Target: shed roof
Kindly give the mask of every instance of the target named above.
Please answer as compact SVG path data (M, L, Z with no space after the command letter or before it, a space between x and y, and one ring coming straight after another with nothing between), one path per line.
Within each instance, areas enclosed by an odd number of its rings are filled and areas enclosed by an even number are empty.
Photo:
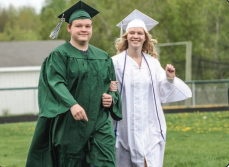
M41 66L42 63L47 56L58 46L64 43L66 41L62 40L47 40L45 41L20 41L4 42L0 42L0 68L3 67L12 67L31 66Z

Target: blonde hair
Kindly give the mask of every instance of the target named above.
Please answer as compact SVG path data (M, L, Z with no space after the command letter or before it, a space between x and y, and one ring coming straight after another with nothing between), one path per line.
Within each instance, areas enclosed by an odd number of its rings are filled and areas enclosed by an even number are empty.
M145 38L146 38L145 42L143 43L142 52L143 52L152 56L155 58L159 57L158 56L156 52L156 50L154 44L158 43L156 39L152 39L152 38L151 34L150 34L144 30L145 34ZM121 36L121 37L116 39L115 43L116 51L117 49L117 54L121 53L122 52L127 49L128 49L128 43L127 39L128 31L126 33Z

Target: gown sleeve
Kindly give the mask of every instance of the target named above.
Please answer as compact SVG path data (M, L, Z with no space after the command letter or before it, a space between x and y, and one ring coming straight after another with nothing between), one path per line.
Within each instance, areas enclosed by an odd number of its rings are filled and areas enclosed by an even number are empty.
M192 97L192 93L190 89L182 80L177 77L175 77L173 83L171 83L167 80L165 71L161 66L158 60L156 60L156 77L158 88L160 99L161 103L166 103L180 101L187 99Z
M42 66L40 77L38 98L40 111L40 116L49 117L54 117L59 114L63 113L69 110L72 105L77 104L77 103L69 91L67 87L67 76L66 78L67 70L67 57L61 55L57 52L52 52L49 56L44 62Z
M109 108L111 116L114 120L118 121L122 119L122 106L121 97L119 91L114 92L108 91L108 95L109 93L113 98L113 103L111 107ZM110 63L110 72L109 76L111 81L116 81L116 77L113 63L111 58L109 59Z

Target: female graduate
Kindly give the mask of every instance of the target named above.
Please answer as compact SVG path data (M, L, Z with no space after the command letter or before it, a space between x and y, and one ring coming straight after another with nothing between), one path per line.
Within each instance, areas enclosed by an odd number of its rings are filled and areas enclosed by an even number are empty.
M147 32L159 23L137 10L134 10L131 14L126 17L122 22L117 25L122 29L126 29L126 33L116 40L116 47L118 54L112 57L113 62L115 69L117 81L111 83L110 90L115 91L118 89L122 98L122 107L123 119L119 122L114 121L114 126L116 133L116 159L117 167L141 167L145 166L152 167L162 167L163 162L166 138L166 123L162 108L161 103L165 103L184 100L192 96L191 90L189 88L184 82L175 76L175 69L171 64L167 64L165 70L161 66L157 58L157 54L155 51L154 45L157 41L151 38L151 35Z

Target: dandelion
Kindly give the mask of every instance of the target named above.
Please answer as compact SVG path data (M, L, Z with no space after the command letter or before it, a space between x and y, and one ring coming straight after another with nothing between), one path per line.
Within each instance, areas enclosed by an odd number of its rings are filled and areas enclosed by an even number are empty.
M190 127L187 127L181 130L184 131L184 132L189 130L193 128Z

